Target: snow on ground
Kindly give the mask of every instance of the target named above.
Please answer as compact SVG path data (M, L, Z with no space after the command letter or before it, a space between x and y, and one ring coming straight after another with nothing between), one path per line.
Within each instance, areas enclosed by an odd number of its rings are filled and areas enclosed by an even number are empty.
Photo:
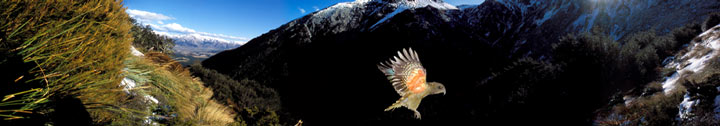
M401 6L401 7L396 8L395 11L394 11L390 13L385 15L385 17L384 17L370 27L370 29L374 29L376 26L377 25L381 23L386 21L388 19L401 12L406 10L407 8Z
M699 101L697 100L691 100L691 98L688 93L686 93L682 102L680 103L679 108L679 117L682 119L686 119L691 116L690 115L692 112L692 107L696 105Z
M397 14L409 9L421 8L429 6L437 9L444 10L455 10L459 9L455 6L442 1L430 0L415 0L411 1L407 0L403 0L393 3L386 3L390 6L396 9L392 12L384 15L384 17L370 27L372 29L378 25L386 21L391 18ZM314 17L318 17L327 18L336 13L337 11L342 10L360 8L364 8L369 2L373 2L384 3L384 1L374 0L357 0L352 2L342 2L319 11L313 14Z
M136 49L134 46L131 46L131 51L133 55L141 57L142 56L144 56L144 54Z
M541 25L546 21L556 14L559 10L560 9L554 9L554 8L550 10L545 12L545 15L544 13L543 18L536 20L535 23L537 25Z
M623 99L625 102L623 103L627 106L630 106L632 102L634 102L636 99L636 97L626 96L624 96Z
M391 18L397 14L406 10L411 9L421 8L425 7L430 6L437 9L444 10L455 10L459 9L455 6L449 4L442 1L426 0L413 0L415 1L402 0L402 1L395 3L390 3L390 5L396 7L396 9L392 12L388 14L387 14L380 20L371 26L370 29L374 29L377 25L382 23Z
M148 101L156 104L160 102L155 98L154 97L149 95L145 95L144 97L146 101L147 100Z
M713 29L706 31L697 37L704 38L704 39L698 42L694 43L692 47L689 52L688 52L679 59L688 59L686 60L678 60L679 62L674 61L667 65L666 68L672 68L676 69L675 73L671 77L667 77L662 84L665 94L671 93L678 85L677 81L680 77L684 77L686 74L699 72L704 69L710 59L717 56L720 50L720 27L716 25ZM705 54L701 54L702 56L693 56L690 54L698 53L698 51L703 51L700 49L696 49L702 47L713 49L710 53ZM692 71L688 73L685 72Z
M134 80L130 79L126 77L121 81L120 87L121 86L123 87L123 91L129 94L130 94L130 89L134 88L137 85Z
M123 91L128 94L131 95L141 95L143 99L143 101L146 101L147 108L150 109L150 107L154 104L158 104L159 102L157 99L150 95L143 93L133 93L140 90L131 90L136 87L140 85L138 85L135 80L132 79L127 77L124 77L119 86L123 87ZM148 125L158 125L158 123L152 120L152 118L155 114L154 112L153 115L147 115L143 121L143 122ZM133 56L141 57L145 55L144 54L140 52L133 46L130 47ZM127 67L124 69L128 69Z
M662 85L665 94L671 93L676 89L679 84L677 82L681 77L685 77L690 74L701 72L707 65L710 61L709 60L714 57L717 57L720 52L720 25L714 27L710 30L706 31L698 36L703 39L699 41L693 43L688 52L676 61L669 63L665 68L672 68L676 70L674 74L666 78ZM699 100L693 100L689 93L685 93L683 101L678 105L679 111L678 115L680 119L686 119L690 117L692 113L692 108L698 104ZM715 112L720 112L720 94L714 99ZM709 53L703 54L699 54L702 56L694 56L691 54L700 53L697 51L701 51L704 49L696 49L699 48L704 48L702 47L712 49ZM715 118L720 118L720 115L716 115ZM719 86L717 90L720 90Z
M680 104L678 108L679 108L679 114L678 114L680 119L688 119L692 114L692 109L697 105L699 101L698 99L694 100L691 100L691 98L689 95L689 93L685 93L683 101ZM720 119L720 95L717 95L714 99L714 104L713 102L714 110L714 114L715 112L714 118L716 119ZM720 91L720 87L716 87L716 90Z
M357 7L363 7L369 2L374 0L357 0L353 2L342 2L329 7L319 11L318 12L313 14L313 16L324 17L326 18L333 14L338 10L345 9L349 9Z

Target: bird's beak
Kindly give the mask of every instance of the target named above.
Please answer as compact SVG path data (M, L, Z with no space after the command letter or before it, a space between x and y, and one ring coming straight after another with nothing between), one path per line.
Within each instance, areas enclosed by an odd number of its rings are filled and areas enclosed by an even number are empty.
M447 95L446 94L446 91L443 91L443 96Z

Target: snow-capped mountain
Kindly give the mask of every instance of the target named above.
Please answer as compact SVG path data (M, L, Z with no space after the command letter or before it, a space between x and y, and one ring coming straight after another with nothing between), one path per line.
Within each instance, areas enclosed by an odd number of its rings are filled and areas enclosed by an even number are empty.
M244 43L245 42L237 41L233 41L219 38L215 37L206 36L199 34L194 33L190 34L161 34L167 36L175 40L176 44L176 46L182 46L198 48L207 48L225 50L234 48L238 47Z
M505 89L488 89L481 82L492 75L493 71L504 68L518 59L528 57L539 59L548 59L552 44L567 33L580 33L597 30L608 31L615 41L621 39L629 33L654 29L661 33L667 33L670 29L701 19L709 12L718 11L720 2L699 0L672 1L606 0L487 0L481 5L452 6L440 0L358 0L353 2L340 3L289 22L254 39L239 48L221 52L203 62L203 66L233 77L237 80L250 79L259 81L279 90L288 111L308 122L320 122L324 120L357 121L361 122L396 118L413 119L402 110L390 113L380 113L386 102L396 100L391 89L385 88L388 84L377 70L375 65L400 49L410 47L418 51L420 58L428 72L428 80L436 80L444 83L450 91L447 96L426 101L418 110L423 114L423 120L475 120L479 122L502 123L504 116L522 115L521 120L528 118L548 120L574 120L558 124L588 124L594 108L567 108L570 104L578 106L592 106L591 103L576 103L569 99L560 100L547 96L557 102L547 102L541 105L552 109L542 116L523 111L546 111L542 110L525 110L506 105L502 94ZM523 124L531 122L513 122L509 124ZM377 115L369 117L363 115Z
M161 32L155 32L157 33L166 36L175 40L175 46L173 47L175 59L183 65L189 65L197 61L201 61L224 50L228 50L236 48L241 46L245 43L241 41L236 41L224 39L218 37L214 37L200 34L200 33L173 34Z

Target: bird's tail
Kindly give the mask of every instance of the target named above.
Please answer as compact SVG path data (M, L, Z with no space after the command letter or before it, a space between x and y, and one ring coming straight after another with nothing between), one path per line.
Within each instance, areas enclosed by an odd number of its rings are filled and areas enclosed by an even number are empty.
M383 111L388 111L392 110L396 108L398 108L402 106L402 101L405 99L403 98L402 98L398 100L390 106Z

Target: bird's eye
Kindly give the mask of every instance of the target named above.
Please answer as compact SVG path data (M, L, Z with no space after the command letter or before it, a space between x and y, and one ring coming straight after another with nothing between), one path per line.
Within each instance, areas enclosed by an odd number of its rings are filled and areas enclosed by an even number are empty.
M438 89L443 89L443 87L441 86L437 86Z

